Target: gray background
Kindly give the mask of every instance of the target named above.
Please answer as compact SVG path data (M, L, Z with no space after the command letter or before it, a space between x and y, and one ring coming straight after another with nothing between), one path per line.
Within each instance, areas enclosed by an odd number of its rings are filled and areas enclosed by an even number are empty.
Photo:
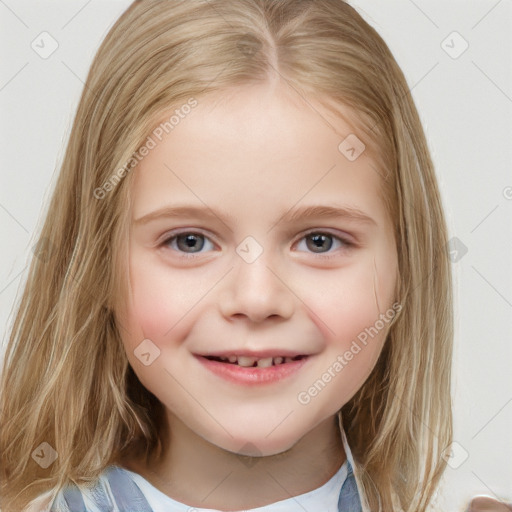
M474 494L486 494L512 501L512 171L512 56L511 52L512 0L453 1L397 0L382 2L355 0L351 2L385 39L405 73L422 119L436 166L453 242L456 295L456 328L454 378L455 439L438 504L443 512L456 511ZM24 283L33 246L56 177L84 81L95 52L110 27L131 2L98 0L33 1L0 0L0 148L1 152L0 223L3 245L0 269L0 317L4 346L12 319L12 309ZM46 30L59 46L49 58L42 58L30 45L51 49L49 36L39 36Z

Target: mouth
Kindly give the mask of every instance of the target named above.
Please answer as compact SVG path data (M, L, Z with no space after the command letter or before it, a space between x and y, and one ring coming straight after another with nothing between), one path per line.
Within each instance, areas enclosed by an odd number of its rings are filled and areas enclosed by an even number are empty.
M277 356L261 357L237 355L232 354L228 356L202 356L211 361L216 361L221 363L225 363L235 365L246 368L266 368L290 363L306 358L308 355L297 355L292 357L284 355Z
M285 380L298 373L300 369L308 363L312 356L307 354L268 352L256 353L231 354L229 353L201 355L194 355L205 368L218 377L231 383L248 386L276 383Z

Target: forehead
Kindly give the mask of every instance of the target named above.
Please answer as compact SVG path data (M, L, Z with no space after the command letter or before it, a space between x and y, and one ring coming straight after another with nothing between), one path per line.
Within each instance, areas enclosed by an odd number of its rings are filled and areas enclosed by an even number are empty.
M180 123L158 140L155 147L138 165L134 189L134 216L144 215L155 202L160 205L177 197L214 204L219 203L219 198L230 201L230 206L260 211L263 203L295 204L299 201L336 199L350 206L365 208L377 215L382 214L381 188L380 178L372 159L364 149L364 141L356 135L349 110L340 107L344 120L311 96L305 97L284 83L250 85L211 93L197 99L198 104L185 115L180 116ZM175 111L163 113L158 122L165 122Z

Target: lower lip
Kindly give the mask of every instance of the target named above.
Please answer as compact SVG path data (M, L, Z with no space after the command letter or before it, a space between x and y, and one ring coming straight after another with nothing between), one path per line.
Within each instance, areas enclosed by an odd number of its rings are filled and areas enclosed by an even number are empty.
M202 356L196 356L199 360L208 370L224 379L237 384L248 385L260 385L274 383L286 379L299 371L310 358L307 356L299 360L263 368L253 367L242 367L236 364L225 363L208 359Z

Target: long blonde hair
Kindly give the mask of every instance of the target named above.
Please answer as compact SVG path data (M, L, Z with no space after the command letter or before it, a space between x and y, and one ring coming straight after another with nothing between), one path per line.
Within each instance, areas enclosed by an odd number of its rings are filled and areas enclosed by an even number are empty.
M340 104L356 112L360 137L375 151L390 214L394 220L400 278L398 290L402 311L392 326L377 365L365 384L341 410L365 504L373 510L420 512L426 510L446 465L442 453L453 440L450 383L452 348L452 291L450 263L446 253L447 231L434 170L420 120L405 79L386 44L352 7L340 0L140 0L133 3L108 33L91 66L38 244L39 256L33 258L7 347L2 375L0 447L1 503L3 512L18 511L45 490L57 493L70 481L80 484L94 481L106 466L134 454L149 456L162 450L163 405L143 387L128 364L113 307L126 290L122 253L126 250L130 187L135 170L126 165L145 141L162 113L212 92L267 80L275 72L300 94L313 93L334 109ZM59 456L47 469L37 464L32 453L47 442ZM105 189L115 173L121 178Z

